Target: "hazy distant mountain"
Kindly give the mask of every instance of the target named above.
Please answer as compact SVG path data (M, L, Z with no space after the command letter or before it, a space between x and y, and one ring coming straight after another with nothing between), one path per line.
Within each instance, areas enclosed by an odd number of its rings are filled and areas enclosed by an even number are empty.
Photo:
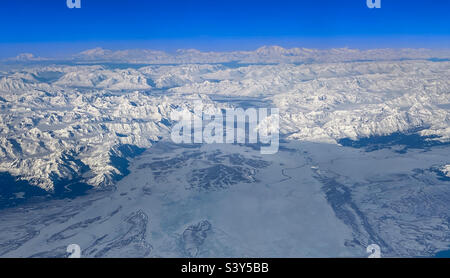
M229 62L252 63L301 63L324 62L341 62L371 60L375 61L413 59L450 59L450 50L412 49L375 49L363 50L344 48L319 50L319 49L294 48L286 49L279 46L264 46L252 51L212 52L204 52L193 49L183 49L179 50L174 53L168 53L163 51L143 49L117 50L116 51L100 48L90 49L63 59L64 60L91 62L110 62L133 63L167 64L180 63L224 63ZM26 54L14 59L37 60L30 54Z

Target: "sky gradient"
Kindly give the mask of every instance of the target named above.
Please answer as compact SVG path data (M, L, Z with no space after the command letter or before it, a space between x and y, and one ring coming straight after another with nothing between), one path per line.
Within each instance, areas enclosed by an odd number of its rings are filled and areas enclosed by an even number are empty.
M365 0L316 0L312 1L286 0L269 1L265 0L208 0L159 0L155 1L135 0L81 0L82 9L68 9L65 0L3 0L0 9L0 23L2 27L0 35L0 56L11 56L21 52L31 52L43 55L71 53L98 46L113 49L140 48L150 48L171 51L180 48L192 48L221 51L253 49L262 45L274 45L319 48L344 47L358 48L403 47L450 48L450 0L381 0L382 5L381 9L368 9Z

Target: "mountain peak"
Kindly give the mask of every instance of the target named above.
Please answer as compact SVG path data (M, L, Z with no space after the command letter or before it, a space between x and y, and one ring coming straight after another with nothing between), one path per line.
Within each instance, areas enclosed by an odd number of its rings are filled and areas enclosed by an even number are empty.
M274 46L263 46L257 49L256 52L259 54L282 54L286 53L287 50L284 48L280 46L272 45Z
M84 56L103 56L108 54L112 51L104 49L100 47L96 47L98 48L89 49L84 51L80 53L79 54L79 55Z
M23 62L26 61L41 61L45 59L38 57L37 58L34 54L30 53L22 53L13 58L11 60Z

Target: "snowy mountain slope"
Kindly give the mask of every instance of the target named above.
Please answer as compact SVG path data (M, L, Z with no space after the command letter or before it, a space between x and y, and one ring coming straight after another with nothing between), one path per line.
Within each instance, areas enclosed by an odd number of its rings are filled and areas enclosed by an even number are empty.
M85 257L207 256L365 256L365 246L378 243L386 256L430 256L446 248L449 239L448 198L450 119L450 63L446 51L412 50L317 50L265 47L255 51L224 53L206 53L187 49L173 54L139 50L117 52L100 49L84 52L71 64L25 64L0 72L0 205L13 206L35 195L72 197L92 187L114 189L108 192L99 191L73 200L48 200L1 211L0 256L64 257L67 244L80 243ZM197 100L202 100L209 110L219 110L230 106L280 108L281 151L273 156L262 156L250 146L228 145L185 146L168 143L173 122L172 112L191 113ZM246 60L249 64L227 62ZM149 65L123 64L145 62ZM75 65L88 61L91 65Z
M416 60L410 61L353 62L325 63L299 65L291 64L232 66L212 64L157 65L126 69L94 65L88 66L70 66L60 65L38 66L33 65L4 73L0 79L1 105L0 132L0 171L6 172L47 190L53 190L57 180L70 180L83 171L82 181L94 187L112 185L116 178L124 174L123 161L114 159L113 149L122 144L147 149L154 141L168 136L170 129L170 112L176 108L192 106L193 100L199 96L219 108L227 103L210 101L217 98L236 99L258 99L268 107L280 108L280 131L291 139L335 143L344 138L356 138L419 130L421 135L445 142L450 138L449 116L450 90L450 62L444 61L437 62ZM318 51L294 50L285 50L278 48L262 48L255 52L259 55L294 54L314 53ZM179 55L197 55L197 51L183 51ZM89 55L107 55L99 49ZM337 55L344 51L329 50ZM424 50L415 50L410 53L423 53Z
M446 176L450 178L450 165L444 165L446 166L442 166L441 170Z
M85 91L81 92L75 89L68 91L57 86L52 87L53 93L43 92L41 88L35 89L30 85L33 90L24 92L20 95L13 93L4 93L3 97L7 102L3 105L5 113L2 118L2 134L0 152L1 159L0 166L1 171L7 172L48 190L53 190L54 182L53 177L68 179L73 178L74 173L79 173L79 165L71 161L64 163L64 156L68 152L77 157L81 166L89 167L94 176L86 181L93 186L111 185L112 180L111 175L118 172L110 162L110 150L117 145L133 145L143 148L151 146L151 140L157 140L160 135L167 133L168 127L161 123L161 119L169 117L168 113L175 101L169 103L162 98L151 98L138 92L132 92L122 95L109 95L104 91Z
M437 135L446 141L450 138L448 133L449 121L449 109L445 105L450 103L450 66L450 62L405 61L403 62L368 62L308 65L280 65L252 66L222 70L204 75L208 78L214 78L215 82L206 81L188 84L170 89L169 91L186 94L196 92L209 95L241 96L264 99L280 109L281 117L281 132L291 134L291 138L306 140L324 140L329 142L343 138L354 138L408 131L419 127L427 129L422 131L424 135Z

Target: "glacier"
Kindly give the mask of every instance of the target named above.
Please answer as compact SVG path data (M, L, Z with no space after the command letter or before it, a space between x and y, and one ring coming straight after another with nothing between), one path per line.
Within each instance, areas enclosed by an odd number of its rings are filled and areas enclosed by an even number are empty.
M85 257L333 257L366 256L365 247L377 243L385 256L402 257L432 256L440 251L449 249L450 229L449 145L450 141L450 52L445 50L407 49L385 49L365 50L343 49L320 50L267 46L254 51L218 52L180 50L173 54L151 50L129 50L113 51L99 48L85 51L62 60L38 57L28 54L5 60L0 68L0 214L2 218L0 237L0 257L65 257L68 244L79 244ZM173 111L193 113L194 103L199 100L212 110L239 107L277 107L280 112L280 152L273 156L262 156L250 145L177 145L170 142Z

